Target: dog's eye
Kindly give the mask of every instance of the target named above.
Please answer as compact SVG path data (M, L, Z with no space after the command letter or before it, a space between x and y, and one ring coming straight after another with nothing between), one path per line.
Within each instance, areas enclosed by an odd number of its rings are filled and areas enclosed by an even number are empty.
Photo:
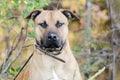
M58 21L57 22L56 24L55 24L57 28L61 27L64 23L62 23Z
M42 28L46 28L48 26L45 20L43 23L39 23L39 24Z

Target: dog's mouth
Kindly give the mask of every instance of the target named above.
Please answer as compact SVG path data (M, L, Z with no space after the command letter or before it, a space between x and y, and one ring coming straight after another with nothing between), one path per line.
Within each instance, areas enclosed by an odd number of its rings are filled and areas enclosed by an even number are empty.
M65 42L62 42L61 46L57 47L47 47L43 45L43 44L36 40L36 46L35 44L36 48L37 48L41 51L46 54L50 54L57 55L61 53L65 44Z

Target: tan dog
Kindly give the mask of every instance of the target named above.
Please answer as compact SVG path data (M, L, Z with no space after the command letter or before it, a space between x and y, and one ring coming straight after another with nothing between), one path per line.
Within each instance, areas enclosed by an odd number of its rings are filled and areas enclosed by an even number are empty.
M42 11L36 10L32 12L25 18L29 19L33 19L35 26L35 32L36 38L37 48L33 56L29 62L27 66L24 71L22 71L18 77L17 76L16 80L82 80L81 77L79 68L77 63L72 53L69 45L68 36L68 21L67 17L68 18L74 19L77 18L74 14L67 10L61 10L63 11L57 10L44 10ZM52 57L48 55L53 55Z

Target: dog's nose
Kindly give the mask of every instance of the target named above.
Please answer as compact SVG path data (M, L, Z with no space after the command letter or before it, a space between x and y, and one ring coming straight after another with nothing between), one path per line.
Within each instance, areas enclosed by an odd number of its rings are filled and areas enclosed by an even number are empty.
M52 32L51 31L48 35L48 40L54 40L54 41L58 40L57 34L56 34Z
M51 32L49 32L46 34L45 39L43 43L46 48L59 48L61 45L61 40L57 32L49 31Z

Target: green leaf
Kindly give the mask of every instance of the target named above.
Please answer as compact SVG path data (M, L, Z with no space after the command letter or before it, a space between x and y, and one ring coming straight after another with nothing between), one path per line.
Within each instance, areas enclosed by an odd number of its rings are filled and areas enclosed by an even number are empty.
M14 77L15 77L15 70L12 66L9 70L9 76Z
M28 24L33 30L35 28L34 24L32 20L29 20Z
M10 73L13 73L15 70L12 66L9 70Z
M35 38L35 33L33 32L29 32L28 35L28 37L33 38Z
M21 68L20 66L16 68L16 72L19 72Z

